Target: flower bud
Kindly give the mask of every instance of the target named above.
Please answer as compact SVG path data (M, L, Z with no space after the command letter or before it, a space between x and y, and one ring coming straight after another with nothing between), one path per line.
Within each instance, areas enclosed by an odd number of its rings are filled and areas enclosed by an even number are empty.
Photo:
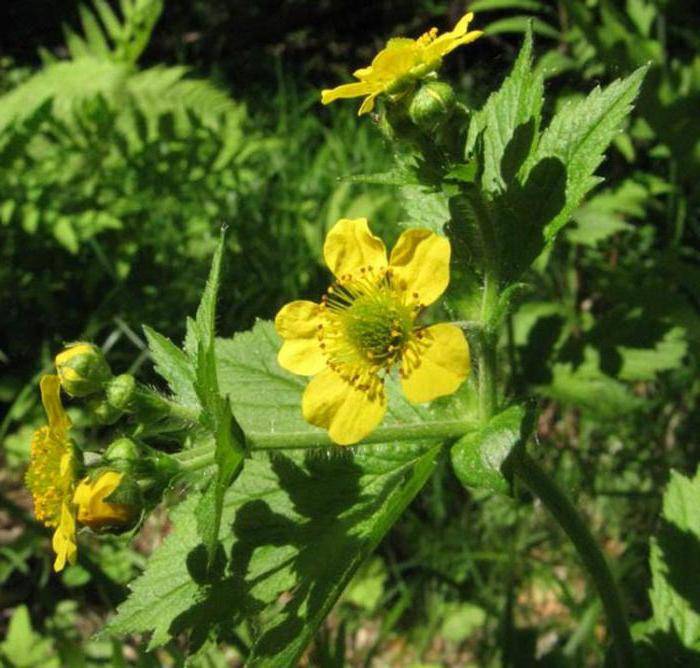
M422 85L414 95L410 103L408 113L413 122L425 131L433 130L441 123L448 119L452 113L455 106L455 95L452 87L441 81L431 81Z
M100 348L90 343L78 342L69 346L55 357L55 364L62 388L70 395L74 397L85 397L100 392L112 376L110 368Z
M141 459L141 453L137 444L129 438L123 437L114 441L109 445L104 454L104 458L107 462L114 463L119 463L129 467L134 463Z
M100 472L85 478L78 484L73 497L73 502L77 507L77 519L79 524L86 526L96 531L113 530L125 530L132 527L140 515L142 504L141 495L137 484L123 473L108 469L104 469Z
M136 382L134 377L129 374L121 374L110 381L106 388L106 395L108 403L114 408L122 412L128 411L131 407L136 387Z
M93 418L100 424L105 425L109 425L113 424L122 416L123 412L111 405L106 399L96 396L87 398L86 405Z

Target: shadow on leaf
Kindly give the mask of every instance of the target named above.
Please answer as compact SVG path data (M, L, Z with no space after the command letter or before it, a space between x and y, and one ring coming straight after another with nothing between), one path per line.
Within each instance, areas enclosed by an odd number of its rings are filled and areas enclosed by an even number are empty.
M364 541L356 536L358 524L371 517L390 491L386 485L379 495L365 496L360 487L362 469L349 457L322 458L309 453L302 462L285 455L276 456L271 465L280 494L273 502L262 498L247 501L237 509L231 527L234 541L227 558L222 548L214 567L207 575L205 550L201 545L190 552L187 562L191 576L200 585L197 600L192 607L173 621L170 631L173 635L190 628L192 649L199 649L212 632L220 641L230 641L236 626L244 620L252 624L252 634L256 639L254 650L256 657L273 657L290 648L310 624L309 615L323 615L354 570L354 566L364 557Z
M691 569L700 562L700 541L696 535L689 531L682 529L674 523L662 518L656 541L662 553L662 560L667 567L663 575L668 584L674 589L677 595L687 601L695 614L700 615L700 578L689 576Z
M566 189L567 175L565 165L560 159L553 157L542 158L530 171L523 185L515 178L509 183L507 189L493 200L492 205L495 217L495 224L500 230L498 236L502 241L500 253L501 276L505 279L514 280L536 259L546 245L545 228L563 208L566 201ZM506 154L520 150L517 145L511 150L511 143L523 141L517 131L506 149Z

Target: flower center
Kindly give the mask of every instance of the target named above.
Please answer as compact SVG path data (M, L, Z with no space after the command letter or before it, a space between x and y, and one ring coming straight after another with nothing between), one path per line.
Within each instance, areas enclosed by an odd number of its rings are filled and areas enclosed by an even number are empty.
M319 339L330 366L349 379L355 380L368 374L375 374L381 369L387 370L400 359L404 351L411 341L418 305L406 302L405 294L392 284L391 275L387 270L376 270L371 267L365 267L355 276L345 276L330 288L323 300L326 316L319 330Z
M386 291L376 291L378 293L360 296L352 303L342 316L346 335L360 355L366 358L368 362L381 365L390 364L400 355L408 340L412 327L412 311L403 304L394 295Z

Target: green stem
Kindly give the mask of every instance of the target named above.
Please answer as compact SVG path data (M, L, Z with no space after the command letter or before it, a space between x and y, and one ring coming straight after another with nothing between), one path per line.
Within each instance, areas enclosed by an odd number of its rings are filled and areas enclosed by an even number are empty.
M605 611L614 646L618 666L625 668L633 668L635 661L634 648L620 591L604 556L583 519L570 501L553 481L527 453L521 451L513 460L514 471L530 491L540 499L564 530L575 546L581 559L597 589Z
M413 425L402 425L379 427L354 447L400 440L410 441L427 440L441 441L459 438L475 428L474 421L465 419L457 419L435 422L420 423ZM245 435L252 450L300 449L326 447L340 447L333 443L326 432L316 432L305 431L299 432L260 433L250 432ZM209 466L214 462L214 446L207 445L177 453L173 457L178 460L184 470L195 470Z
M460 419L420 423L414 425L404 424L393 426L386 426L377 428L358 445L366 445L401 440L409 441L422 440L443 440L460 437L475 428L473 420ZM253 449L276 449L307 448L336 446L326 432L304 432L257 433L253 432L247 435Z
M483 249L483 266L484 278L480 319L481 330L478 345L478 394L479 416L482 423L487 422L497 410L497 356L496 352L497 340L496 332L492 331L491 320L498 304L499 294L499 275L498 246L494 226L487 207L479 193L470 190L465 193L472 203L475 212Z
M497 405L497 368L496 339L494 334L489 329L489 321L498 301L498 282L493 275L487 272L484 277L484 285L482 298L481 319L481 334L478 347L478 371L479 375L478 390L478 396L479 416L482 422L488 421L496 411Z

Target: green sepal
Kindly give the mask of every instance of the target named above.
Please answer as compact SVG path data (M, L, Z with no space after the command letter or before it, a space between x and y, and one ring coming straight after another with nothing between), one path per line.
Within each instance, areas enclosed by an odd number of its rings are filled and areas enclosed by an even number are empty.
M450 454L454 471L462 484L466 487L482 489L507 495L511 493L512 479L512 456L519 448L523 447L533 428L535 412L531 408L520 404L515 404L493 417L481 428L464 436L452 446Z
M125 505L140 508L143 504L143 496L140 488L136 480L125 473L118 487L103 500L107 503ZM101 471L104 472L107 470L114 470L108 468Z
M112 442L107 448L104 455L104 459L111 463L125 462L130 465L137 461L141 458L142 454L138 445L131 439L126 437L122 437Z
M107 399L96 396L86 398L86 406L92 417L101 425L110 425L115 423L123 415L123 411L120 410L111 405Z
M122 374L109 381L106 387L106 397L109 404L117 410L124 412L130 410L133 400L136 387L136 382L134 377L129 374Z

